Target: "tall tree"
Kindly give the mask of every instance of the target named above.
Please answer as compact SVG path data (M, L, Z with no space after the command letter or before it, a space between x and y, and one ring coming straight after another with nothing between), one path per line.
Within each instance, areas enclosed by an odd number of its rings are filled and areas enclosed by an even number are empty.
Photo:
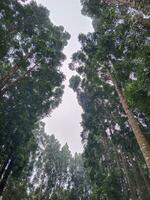
M129 123L132 128L134 134L140 147L148 167L150 167L150 147L149 143L142 132L137 120L136 120L134 115L129 108L128 104L124 95L123 91L125 84L128 84L128 81L132 80L133 75L137 76L135 67L140 65L142 62L142 66L145 67L145 58L137 60L138 51L140 46L147 46L147 41L146 37L147 29L137 24L133 24L128 16L128 9L123 7L118 10L116 8L110 7L104 4L102 8L98 11L97 9L99 6L93 3L88 3L84 9L88 14L87 7L91 13L95 15L93 23L96 31L94 35L90 34L86 37L80 35L79 39L82 44L82 52L79 52L73 56L74 61L79 63L80 66L85 65L90 65L91 71L99 76L99 78L109 79L112 83L119 98L123 108L128 118ZM130 61L135 64L133 66L129 63ZM120 63L123 63L122 68Z
M142 156L130 129L128 124L127 119L116 97L112 86L103 82L102 83L100 79L89 76L88 80L85 80L85 74L84 79L80 83L78 77L72 77L70 84L75 91L77 91L77 95L79 103L82 106L84 113L82 116L82 123L83 131L81 135L84 143L85 143L85 150L84 154L85 160L85 164L87 168L91 178L92 184L94 188L93 191L93 199L102 199L107 196L108 199L128 199L130 196L133 200L137 198L138 194L142 195L145 194L145 199L148 192L147 182L144 185L145 180L148 176L148 172L144 170L145 166ZM137 179L132 177L135 175L135 168L136 162L132 160L136 160L141 161L141 167L145 175L135 176L139 178ZM140 186L140 189L135 189L138 187L136 186L137 182ZM130 165L131 161L133 162L132 168Z
M82 157L81 155L76 153L75 156L72 156L67 144L61 147L57 139L52 134L51 136L45 133L44 126L44 122L39 122L33 132L34 136L34 140L32 140L32 149L30 145L30 156L27 163L26 163L20 176L12 175L9 181L8 186L3 196L2 200L17 199L28 199L49 200L47 199L56 200L60 200L64 199L66 200L73 199L77 200L80 199L84 200L89 199L90 193L90 186L84 169Z
M64 31L63 27L58 27L52 24L49 18L49 12L46 8L37 5L34 1L24 4L19 1L13 1L7 0L0 3L1 16L0 29L2 36L0 39L0 44L2 44L2 48L0 54L0 61L1 65L0 74L0 121L1 136L0 147L1 151L0 158L0 195L2 194L9 177L13 172L23 168L24 164L28 159L29 153L27 150L33 135L32 131L37 121L49 113L60 103L63 90L62 80L64 80L64 76L60 69L61 64L65 57L62 51L69 38L69 34Z
M141 108L142 102L144 96L142 96L138 107L133 104L133 97L130 91L135 91L139 89L133 85L139 85L143 89L140 84L144 77L147 84L149 80L147 76L148 68L148 57L147 51L149 48L147 37L149 30L139 22L135 22L132 17L132 14L128 12L128 7L123 6L113 7L107 4L103 4L96 0L94 1L82 1L83 5L83 13L92 17L95 32L86 35L80 34L79 39L81 46L81 50L73 54L72 58L73 62L70 64L70 68L78 73L79 76L73 76L70 81L70 85L77 94L78 102L83 107L82 123L83 131L81 135L85 144L85 152L84 150L85 163L92 182L92 199L135 199L139 198L144 199L149 199L149 173L147 169L145 171L145 163L141 154L142 152L149 167L149 158L150 152L148 132L150 119L147 112ZM137 138L137 142L146 149L141 148L141 152L136 142L135 135L139 135L139 131L141 136ZM145 93L148 94L148 87ZM134 131L134 136L132 131ZM146 102L145 109L147 104Z

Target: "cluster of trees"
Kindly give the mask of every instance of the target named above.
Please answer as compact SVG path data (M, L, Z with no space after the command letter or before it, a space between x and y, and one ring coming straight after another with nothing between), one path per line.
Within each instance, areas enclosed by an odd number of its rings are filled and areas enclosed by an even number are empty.
M52 111L61 101L61 97L63 93L63 87L62 83L65 77L63 73L60 70L61 65L65 58L65 56L62 52L65 45L67 45L67 41L70 37L68 33L63 30L65 28L56 26L49 20L49 11L41 5L39 7L33 0L28 3L26 1L12 0L2 0L0 3L0 82L0 197L8 184L8 179L20 177L24 168L30 161L32 152L36 145L35 141L36 137L33 132L37 122ZM23 197L19 198L13 198L16 199L23 199ZM10 197L7 199L11 199L14 197Z
M79 35L79 40L81 44L81 49L73 54L70 69L75 70L78 75L74 76L70 79L70 87L77 93L78 103L83 107L82 122L83 131L81 135L84 145L84 162L91 181L91 199L95 200L102 199L114 200L118 199L147 200L150 198L150 176L149 172L150 166L150 112L149 108L150 104L150 69L149 64L150 58L149 54L150 50L149 35L150 32L149 25L145 23L145 16L148 12L143 13L144 8L140 11L130 8L131 4L124 1L119 1L81 0L83 8L82 13L92 18L93 22L94 32L86 35L82 34Z
M83 107L82 122L83 131L81 135L84 146L83 155L79 154L71 155L67 144L62 147L54 136L46 134L44 130L44 123L40 120L54 110L60 103L64 87L62 83L65 77L60 68L66 56L62 52L70 36L62 26L56 26L49 20L49 10L33 1L19 0L2 0L0 4L0 89L0 196L3 200L88 200L150 200L150 194L150 84L150 45L149 41L150 27L148 18L149 10L149 4L147 0L138 1L116 0L81 0L83 8L82 13L92 18L93 22L94 32L86 35L80 33L79 38L81 49L73 54L70 68L78 73L70 79L70 86L77 94L78 102Z
M90 193L90 185L84 169L82 158L81 154L76 153L73 157L70 152L67 143L62 148L57 139L55 139L54 135L47 135L44 131L44 122L38 122L33 132L34 138L34 146L32 145L33 148L30 151L30 155L29 159L20 176L19 177L14 174L11 177L8 183L8 185L3 195L3 200L14 200L18 199L23 200L59 200L80 200L78 199L88 200Z

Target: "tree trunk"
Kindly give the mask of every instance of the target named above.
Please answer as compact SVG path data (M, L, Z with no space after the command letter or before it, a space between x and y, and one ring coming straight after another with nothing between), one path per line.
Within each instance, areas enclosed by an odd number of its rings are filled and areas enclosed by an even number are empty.
M120 155L121 155L121 156L123 167L125 175L126 176L129 187L131 198L133 200L137 200L136 189L132 179L129 174L129 170L127 169L129 169L126 158L123 153L122 151Z
M149 190L150 186L150 178L148 176L146 177L143 171L143 169L142 169L140 164L138 160L137 159L137 164L140 174L143 179L145 185L147 189L147 192Z
M128 118L128 121L132 129L140 148L142 152L146 163L149 169L150 169L150 146L148 142L142 132L139 126L138 122L134 117L133 113L129 110L129 107L127 102L121 90L118 86L117 83L112 77L111 73L109 73L110 78L114 85L116 91L120 100L120 104L121 103L124 110Z
M6 170L5 171L2 178L0 182L0 197L1 197L3 193L7 183L9 176L10 175L14 165L15 160L13 159L15 158L12 158L9 163Z
M1 168L0 171L0 179L1 181L2 177L7 165L8 165L9 159L8 157L3 163Z
M140 197L140 199L144 200L144 195L145 185L143 181L143 178L140 173L137 166L138 161L137 160L136 156L130 153L128 153L128 157L129 161L132 165L133 166L132 173L133 176L135 181L136 188L138 192L138 194Z

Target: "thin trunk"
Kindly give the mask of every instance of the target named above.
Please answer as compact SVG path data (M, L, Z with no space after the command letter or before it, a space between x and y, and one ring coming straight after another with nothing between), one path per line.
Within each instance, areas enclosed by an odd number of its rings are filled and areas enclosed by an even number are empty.
M2 177L7 165L8 165L9 159L7 158L3 163L2 167L1 165L0 174L0 179L1 181Z
M130 163L132 167L132 174L133 178L135 181L136 188L139 196L140 196L142 200L144 200L143 195L143 189L145 186L143 183L142 177L140 175L139 171L137 169L137 163L136 159L135 161L133 160L137 158L129 153L128 154L128 158Z
M121 180L122 194L123 194L122 198L125 199L129 198L128 197L128 185L126 183L126 178L124 176L124 172L122 168L122 159L120 159L120 154L119 156L118 147L120 152L121 150L118 146L116 147L111 138L111 142L111 143L113 147L114 152L116 157L115 159L117 164L118 170L119 170L122 177ZM110 135L112 139L113 134L112 129L111 131L111 127L110 129L109 127ZM109 114L112 112L108 113Z
M14 165L14 159L12 158L9 163L6 170L5 171L3 176L0 182L0 197L1 197L3 193L7 183L9 176L10 175Z
M136 189L134 185L132 180L131 179L128 170L129 172L128 168L127 161L125 157L121 151L121 155L120 153L122 159L123 169L124 167L125 176L126 176L129 187L130 192L131 196L131 199L133 200L137 200L136 191Z
M134 117L133 113L129 110L129 107L127 102L121 90L118 86L116 81L113 79L111 74L109 73L110 78L114 85L116 91L118 95L123 108L128 118L128 121L132 129L140 148L142 152L146 163L149 169L150 169L150 146L148 142L144 136L139 126L138 122Z
M150 183L148 175L147 177L146 177L143 171L143 168L142 170L140 163L139 165L140 161L136 158L137 160L137 164L140 174L143 179L145 185L147 189L147 191L148 191L150 187Z
M143 169L141 169L140 161L136 155L134 156L136 156L134 160L133 160L130 158L133 163L135 167L134 169L134 173L135 179L139 188L139 190L141 194L141 199L144 200L145 196L145 192L148 192L150 187L149 183L147 179L148 177L149 179L148 175L146 178L145 175L143 172Z
M104 132L103 136L102 137L102 141L104 146L105 158L107 162L107 167L106 167L108 174L111 170L112 166L111 160L111 156L110 151L111 153L110 148L109 139L106 133Z

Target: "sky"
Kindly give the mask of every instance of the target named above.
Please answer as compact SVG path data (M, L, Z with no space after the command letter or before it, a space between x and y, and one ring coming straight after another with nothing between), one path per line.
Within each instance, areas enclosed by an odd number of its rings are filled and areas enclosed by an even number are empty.
M81 120L81 116L82 110L77 101L76 94L69 87L69 80L73 73L73 72L68 69L68 65L71 61L71 57L73 53L80 49L80 44L78 41L78 35L81 33L87 33L93 31L91 21L91 19L82 15L81 14L81 9L80 0L35 0L39 3L47 7L50 12L50 18L52 22L56 25L60 25L64 26L65 30L71 35L71 39L69 41L67 46L65 47L64 52L67 57L66 61L63 63L62 70L66 77L64 94L62 98L62 102L59 107L54 110L50 116L44 119L44 121L46 124L46 133L50 134L54 134L61 144L63 145L67 143L72 153L78 152L82 152L83 148L82 147L80 135L82 129L80 124Z

